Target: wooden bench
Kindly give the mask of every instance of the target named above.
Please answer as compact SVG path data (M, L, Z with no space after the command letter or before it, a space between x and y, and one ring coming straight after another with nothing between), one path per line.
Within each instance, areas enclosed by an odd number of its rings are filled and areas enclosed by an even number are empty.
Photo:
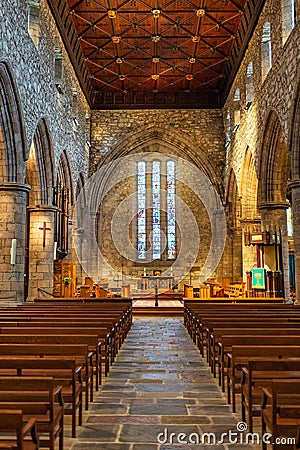
M13 337L8 335L6 336L2 335L2 341L0 335L0 357L7 356L38 356L41 358L51 356L58 357L61 359L70 359L70 357L75 359L78 366L83 365L83 377L85 392L85 409L88 410L89 406L89 400L93 401L93 395L92 391L93 387L93 357L94 353L89 350L87 345L79 344L64 344L60 343L60 337L57 335L57 343L52 342L51 344L47 342L48 336L45 336L44 343L37 343L37 341L42 341L41 336L36 337L29 335L22 339L22 343L15 343ZM50 340L54 342L54 337Z
M244 335L222 335L222 340L218 342L219 348L219 369L221 372L222 381L224 378L225 370L228 366L228 359L227 354L232 351L232 347L236 345L254 346L265 345L263 346L296 345L300 346L300 335L286 335L282 336L270 335L258 335L254 336ZM236 412L236 406L235 397L236 396L232 395L232 406L233 412ZM226 386L229 391L229 399L230 397L230 386Z
M64 403L64 415L72 415L72 437L76 438L76 413L78 409L78 425L82 426L82 381L81 374L82 366L79 367L75 359L60 359L44 356L43 358L31 356L27 357L5 357L0 356L0 377L5 376L46 376L54 378L57 383L62 386L62 392ZM70 404L69 408L65 404Z
M288 318L272 317L265 318L263 317L251 316L249 315L247 320L243 317L227 317L222 320L210 319L203 319L199 322L197 330L197 342L201 355L204 356L205 351L207 360L211 366L213 362L210 358L211 354L209 350L209 347L211 343L211 335L215 329L227 328L228 330L241 328L242 329L267 328L283 327L290 328L294 327L298 328L299 324L298 322L289 323ZM214 373L213 368L212 371Z
M248 412L248 428L251 433L253 430L253 416L261 416L261 410L253 408L258 405L261 406L263 393L262 388L270 386L272 379L278 379L282 378L286 379L291 378L300 378L300 360L290 359L280 359L276 358L271 360L267 359L261 360L249 359L247 366L242 368L243 374L241 384L242 421L246 421L246 412Z
M232 346L231 352L227 353L227 394L227 399L228 403L236 404L236 396L240 391L239 386L241 382L242 374L242 367L246 366L250 358L263 359L263 360L272 357L280 359L287 358L297 358L300 354L300 345L263 345L250 346L246 345L238 345Z
M298 426L300 419L300 378L296 379L273 379L269 388L263 388L263 400L261 414L262 422L261 435L265 435L268 429L272 436L272 449L276 450L284 447L281 445L276 445L276 438L280 438L282 437L294 439L296 441ZM263 440L262 446L263 450L267 450L267 443Z
M105 364L105 374L106 376L109 369L110 341L110 335L106 333L105 328L99 337L100 330L91 328L82 328L78 327L76 331L72 328L60 327L62 328L49 328L43 327L37 328L33 327L23 328L19 327L15 328L11 327L5 328L4 327L0 329L0 342L25 343L33 342L31 343L68 344L87 344L91 352L93 352L95 362L92 367L95 369L96 391L101 383L101 377L102 367L101 362L103 357ZM104 341L104 350L102 355L102 345ZM36 339L30 339L29 336L34 336ZM93 395L91 392L91 402Z
M14 409L23 411L25 421L35 418L36 420L40 446L47 447L51 450L55 450L55 442L57 438L59 442L59 450L63 450L64 409L62 395L61 396L62 387L57 385L57 382L52 377L38 377L16 376L14 377L0 377L0 409ZM46 433L47 437L43 438Z
M251 328L241 327L236 328L233 326L230 328L213 328L209 335L208 349L209 357L209 362L212 367L212 371L216 377L216 362L218 362L219 356L219 346L215 344L222 340L222 336L229 335L254 335L252 336L261 335L274 335L278 336L297 335L300 330L300 323L297 327L295 324L281 324L269 322L265 323L247 324L247 327L251 325L253 326ZM223 371L219 370L219 384L222 388L223 392L225 391L224 381L226 376L225 372L226 366ZM234 325L240 325L239 323Z
M0 449L35 450L39 450L39 443L36 423L36 419L24 420L23 413L21 410L1 409L0 412ZM26 438L30 435L29 439Z

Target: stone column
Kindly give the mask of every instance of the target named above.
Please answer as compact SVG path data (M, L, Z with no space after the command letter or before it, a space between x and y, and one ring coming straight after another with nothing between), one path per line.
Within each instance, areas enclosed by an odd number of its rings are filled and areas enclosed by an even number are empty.
M284 293L285 301L289 301L290 299L289 265L288 240L286 211L289 205L285 202L266 202L259 205L259 210L261 214L262 222L262 228L266 230L276 230L281 230L282 263L283 265L282 269L284 282Z
M28 210L30 217L29 244L29 278L28 301L38 296L38 287L52 294L53 288L54 251L54 219L57 208L52 206L41 206L39 207L29 207Z
M289 184L292 194L292 205L293 227L294 251L295 275L295 289L296 299L297 303L300 302L300 180L292 180Z
M0 246L1 250L0 263L0 302L7 303L24 302L24 263L25 241L26 207L26 197L30 189L29 185L11 182L0 183ZM12 239L16 239L16 257L15 264L11 264L11 253Z

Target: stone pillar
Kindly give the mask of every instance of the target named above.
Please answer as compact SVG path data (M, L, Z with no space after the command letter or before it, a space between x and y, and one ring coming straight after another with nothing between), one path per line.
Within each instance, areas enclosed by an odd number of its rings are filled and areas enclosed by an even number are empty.
M294 251L295 275L295 288L296 302L299 303L300 301L300 180L292 180L289 184L289 188L291 189L292 195L292 205L293 227Z
M289 205L285 202L266 202L259 205L259 210L261 214L262 222L262 228L266 230L281 230L282 265L283 264L282 268L284 283L284 293L285 301L289 301L290 299L289 265L288 240L286 211Z
M24 302L24 263L25 241L26 208L27 194L30 189L29 185L11 182L0 183L0 246L1 250L0 263L0 302L7 303ZM11 253L12 239L16 239L16 259L15 264L11 264Z
M39 207L29 207L28 211L30 215L29 246L29 274L28 301L38 296L38 287L52 294L53 288L54 251L54 219L57 208L52 206L41 206Z

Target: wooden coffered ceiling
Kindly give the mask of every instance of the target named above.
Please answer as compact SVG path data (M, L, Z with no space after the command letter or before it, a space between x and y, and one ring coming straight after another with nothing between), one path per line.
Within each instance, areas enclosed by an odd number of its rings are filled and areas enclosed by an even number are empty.
M147 108L213 108L222 106L249 40L265 0L109 0L48 0L65 44L83 89L92 108L98 109Z

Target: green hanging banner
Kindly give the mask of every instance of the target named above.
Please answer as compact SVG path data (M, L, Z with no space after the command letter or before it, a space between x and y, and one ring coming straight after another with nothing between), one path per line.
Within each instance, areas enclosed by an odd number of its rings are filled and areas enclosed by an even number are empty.
M252 288L255 289L265 289L266 287L266 269L262 268L254 268L251 270L252 274Z

